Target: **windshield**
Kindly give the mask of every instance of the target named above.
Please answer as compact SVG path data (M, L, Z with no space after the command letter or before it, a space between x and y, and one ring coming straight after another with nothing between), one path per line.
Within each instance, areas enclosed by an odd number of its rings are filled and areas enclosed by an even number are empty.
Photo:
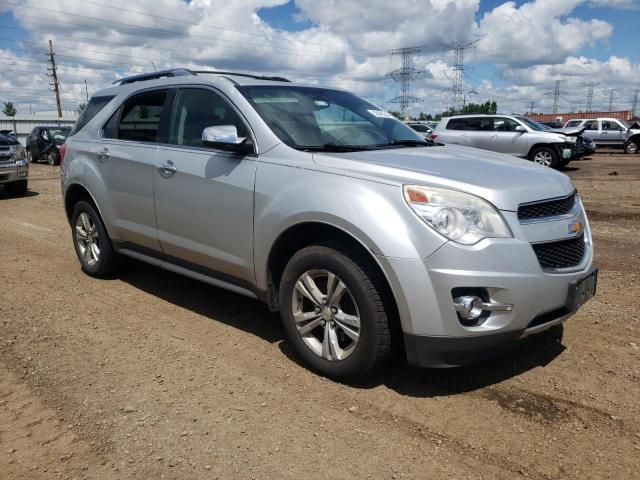
M621 119L618 119L618 123L619 121L621 125L627 129L629 129L629 126L627 122Z
M395 148L406 146L423 146L430 145L419 134L387 112L348 92L320 88L271 85L269 86L243 86L237 88L249 101L258 113L276 135L285 143L291 147L303 150L317 150Z
M546 131L547 129L545 128L540 124L526 117L520 117L520 116L516 118L530 128L535 131Z
M55 143L60 144L64 143L66 139L69 135L71 130L71 127L61 128L49 128L50 133L52 138Z

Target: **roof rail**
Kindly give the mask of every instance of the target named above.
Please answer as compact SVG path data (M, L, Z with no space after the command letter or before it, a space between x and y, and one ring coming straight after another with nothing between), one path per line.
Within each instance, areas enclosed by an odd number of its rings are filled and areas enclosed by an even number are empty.
M115 81L113 84L123 85L141 81L151 80L156 79L169 77L182 76L195 75L195 73L188 69L179 68L177 69L171 69L142 74L123 78Z
M287 82L291 82L287 78L275 76L263 76L246 73L239 72L223 71L206 71L196 70L191 72L195 74L208 74L227 75L245 77L257 79L262 80L276 81Z
M177 68L175 69L170 69L148 73L127 77L114 81L113 84L123 85L136 82L163 78L181 76L188 76L202 74L206 74L225 75L247 77L261 80L265 80L287 82L291 81L283 77L271 76L261 76L247 73L226 71L215 71L193 70L182 68Z

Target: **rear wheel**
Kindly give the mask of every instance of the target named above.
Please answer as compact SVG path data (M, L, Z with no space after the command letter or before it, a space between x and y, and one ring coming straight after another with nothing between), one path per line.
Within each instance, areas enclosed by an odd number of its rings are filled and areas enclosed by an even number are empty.
M114 273L118 265L118 254L114 251L105 228L94 206L86 201L82 200L75 205L72 217L72 234L75 250L84 272L93 277L102 278L108 277Z
M558 152L551 147L538 147L531 152L530 156L530 160L536 163L552 168L558 168L560 164Z
M633 154L638 153L639 149L638 141L636 138L625 143L624 148L624 152L627 154Z
M26 193L28 184L27 180L22 180L18 181L5 184L4 187L7 193L11 196L21 196Z
M47 155L47 163L50 165L54 166L59 164L59 156L57 152L52 150Z
M366 261L351 253L347 254L328 246L317 245L304 248L295 254L287 264L280 285L281 315L285 331L295 351L308 366L322 374L333 378L350 379L370 375L383 366L389 358L391 350L390 327L388 317L379 288L374 281L375 276Z

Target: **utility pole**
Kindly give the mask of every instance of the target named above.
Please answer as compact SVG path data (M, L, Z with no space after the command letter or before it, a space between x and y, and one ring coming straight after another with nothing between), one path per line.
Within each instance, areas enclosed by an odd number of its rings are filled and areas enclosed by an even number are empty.
M53 49L53 45L51 40L49 40L49 52L48 54L51 67L47 69L52 73L47 75L53 78L53 83L49 84L54 87L54 91L56 96L57 109L59 118L62 118L62 111L60 98L59 85L56 66L55 61L55 53Z
M388 103L400 104L400 111L403 118L406 116L407 109L410 103L422 102L419 98L415 97L409 95L410 84L411 80L415 80L425 73L412 67L412 56L420 52L423 47L407 47L405 48L395 49L390 52L392 56L397 55L401 55L402 65L400 68L388 73L387 76L400 83L400 95L388 101Z
M87 105L89 100L88 92L88 88L86 79L84 80L85 86L85 91L86 99Z
M635 118L639 100L640 89L636 88L634 91L634 97L632 103L632 117Z
M475 44L480 40L476 40L471 42L466 42L458 41L444 46L444 52L453 51L454 53L453 71L451 76L449 77L452 82L452 88L451 86L452 96L451 107L454 112L459 110L460 108L461 101L463 101L465 96L465 90L464 73L466 69L464 65L464 59L465 51L470 49L475 48Z
M586 108L586 112L591 112L592 110L592 106L594 90L594 87L600 85L600 82L591 82L583 84L588 87L587 100Z
M608 111L611 112L613 111L613 107L614 95L615 90L613 89L609 89L609 100Z

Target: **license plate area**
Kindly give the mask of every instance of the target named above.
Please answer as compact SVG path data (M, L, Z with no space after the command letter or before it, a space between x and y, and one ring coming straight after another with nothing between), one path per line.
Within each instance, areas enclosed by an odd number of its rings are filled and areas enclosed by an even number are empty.
M595 296L597 285L597 280L598 270L594 269L586 276L571 285L570 284L567 302L567 309L572 312L574 312L589 300Z
M571 157L572 153L572 150L570 149L563 149L562 151L562 155L563 159L567 159Z

